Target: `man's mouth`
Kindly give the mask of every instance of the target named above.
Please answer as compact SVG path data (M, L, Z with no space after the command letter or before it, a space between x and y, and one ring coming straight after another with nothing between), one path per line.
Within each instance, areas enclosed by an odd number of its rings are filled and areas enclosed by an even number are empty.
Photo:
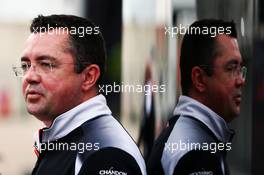
M27 90L26 95L26 99L29 100L36 100L40 98L42 95L43 97L43 94L35 90L31 89L32 90Z
M241 101L241 95L239 94L235 96L234 95L234 100L237 105L240 105Z

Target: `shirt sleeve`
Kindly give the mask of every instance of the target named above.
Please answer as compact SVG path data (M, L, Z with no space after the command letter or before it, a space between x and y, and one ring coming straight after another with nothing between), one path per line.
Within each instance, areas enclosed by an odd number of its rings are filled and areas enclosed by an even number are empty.
M79 172L79 175L106 175L110 174L127 175L142 175L140 168L136 160L129 154L121 149L115 148L109 147L111 148L105 148L97 151L91 155L84 161L82 166Z
M184 155L180 160L175 167L173 175L219 175L223 175L221 164L222 163L220 158L219 155L205 151L199 151L195 150L197 151L191 151Z

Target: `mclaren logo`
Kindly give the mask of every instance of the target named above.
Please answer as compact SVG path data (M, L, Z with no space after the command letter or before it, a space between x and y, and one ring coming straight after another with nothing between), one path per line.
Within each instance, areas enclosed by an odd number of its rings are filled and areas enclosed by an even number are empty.
M127 173L125 172L114 170L114 168L112 167L108 170L101 170L99 171L99 175L127 175Z

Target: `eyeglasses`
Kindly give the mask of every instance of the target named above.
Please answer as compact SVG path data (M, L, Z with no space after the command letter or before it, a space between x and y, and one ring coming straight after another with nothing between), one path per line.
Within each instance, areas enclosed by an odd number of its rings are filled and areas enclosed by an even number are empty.
M34 64L32 64L27 62L23 62L22 61L21 66L12 66L12 68L14 72L17 77L24 77L26 75L30 68L31 68L37 73L42 75L44 74L48 74L50 73L60 65L65 64L70 64L77 65L79 64L71 63L64 63L56 64L51 62L45 61L39 61ZM82 63L87 65L90 63Z
M246 78L247 70L248 69L244 66L240 67L237 67L231 70L233 78L234 77L236 77L241 76L245 81Z
M235 78L240 77L244 80L246 79L247 69L245 66L241 66L233 65L229 67L228 67L225 69L227 73L229 73L232 78ZM207 68L211 68L207 65L200 65L199 67Z
M41 74L46 74L52 72L54 65L52 63L48 62L47 62L42 61L38 62L34 65L31 64L26 62L22 62L21 65L22 66L14 66L12 67L14 72L17 77L22 77L28 72L31 67L38 73Z

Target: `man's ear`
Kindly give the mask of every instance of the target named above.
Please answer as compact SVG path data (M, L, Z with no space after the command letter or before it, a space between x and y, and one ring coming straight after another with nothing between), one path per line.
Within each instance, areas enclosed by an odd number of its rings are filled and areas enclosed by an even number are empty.
M192 68L191 76L193 85L195 89L199 92L204 92L206 90L206 86L205 73L203 69L197 66L196 66Z
M99 66L95 64L92 64L88 66L82 71L83 76L83 80L82 89L86 91L88 90L95 85L100 76L100 70Z

